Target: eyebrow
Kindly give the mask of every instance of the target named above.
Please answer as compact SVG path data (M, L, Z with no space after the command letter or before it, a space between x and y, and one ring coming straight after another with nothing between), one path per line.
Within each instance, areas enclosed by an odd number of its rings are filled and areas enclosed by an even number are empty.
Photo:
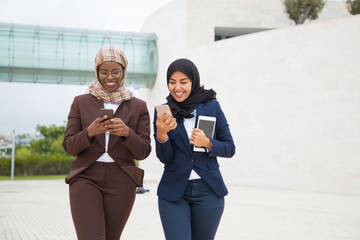
M113 69L110 71L118 70L122 70L122 68L120 67L118 67ZM106 69L98 69L98 71L109 71Z
M180 81L187 80L191 80L188 78L184 78L180 79ZM170 78L169 81L171 80L176 81L176 79Z

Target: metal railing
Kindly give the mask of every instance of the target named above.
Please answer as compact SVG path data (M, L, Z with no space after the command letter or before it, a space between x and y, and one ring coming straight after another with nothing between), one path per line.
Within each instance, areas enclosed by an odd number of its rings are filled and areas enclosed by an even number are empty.
M158 57L156 41L156 35L152 33L139 33L96 30L54 27L25 25L6 23L0 23L0 81L5 82L19 82L42 83L67 84L87 84L95 80L94 65L95 56L98 50L105 45L113 45L121 49L127 57L129 62L128 69L127 86L152 88L155 82L156 78L158 63Z

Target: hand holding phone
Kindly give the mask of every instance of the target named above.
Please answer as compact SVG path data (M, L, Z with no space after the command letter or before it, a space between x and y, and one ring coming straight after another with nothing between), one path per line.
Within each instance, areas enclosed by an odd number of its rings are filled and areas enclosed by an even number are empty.
M99 112L99 117L94 120L87 128L88 136L89 140L93 137L99 134L101 134L109 130L105 127L103 122L105 121L113 118L113 109L106 109L102 108ZM98 119L104 116L106 115L108 117L100 122L99 121Z
M100 111L100 115L101 117L106 115L108 117L104 120L102 121L108 120L114 118L113 113L113 109L107 109L101 108Z
M176 129L177 125L176 119L174 119L169 106L167 105L157 105L155 106L157 113L158 117L156 121L157 133L156 131L157 138L161 143L165 142L168 138L167 133L171 130ZM171 119L168 118L171 117Z
M164 114L166 115L166 120L168 117L172 117L172 115L169 105L156 105L155 107L158 115L161 116Z

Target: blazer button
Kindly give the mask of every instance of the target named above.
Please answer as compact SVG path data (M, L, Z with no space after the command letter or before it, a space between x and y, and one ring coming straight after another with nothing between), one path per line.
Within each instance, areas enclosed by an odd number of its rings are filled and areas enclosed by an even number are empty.
M193 161L193 159L190 159L189 162L192 163Z

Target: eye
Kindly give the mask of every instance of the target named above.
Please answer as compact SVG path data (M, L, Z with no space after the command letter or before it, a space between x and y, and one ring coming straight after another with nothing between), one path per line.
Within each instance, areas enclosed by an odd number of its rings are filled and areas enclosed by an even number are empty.
M119 76L121 73L121 71L113 71L112 74L114 76Z
M107 76L108 74L108 72L106 71L100 71L99 73L103 76Z

